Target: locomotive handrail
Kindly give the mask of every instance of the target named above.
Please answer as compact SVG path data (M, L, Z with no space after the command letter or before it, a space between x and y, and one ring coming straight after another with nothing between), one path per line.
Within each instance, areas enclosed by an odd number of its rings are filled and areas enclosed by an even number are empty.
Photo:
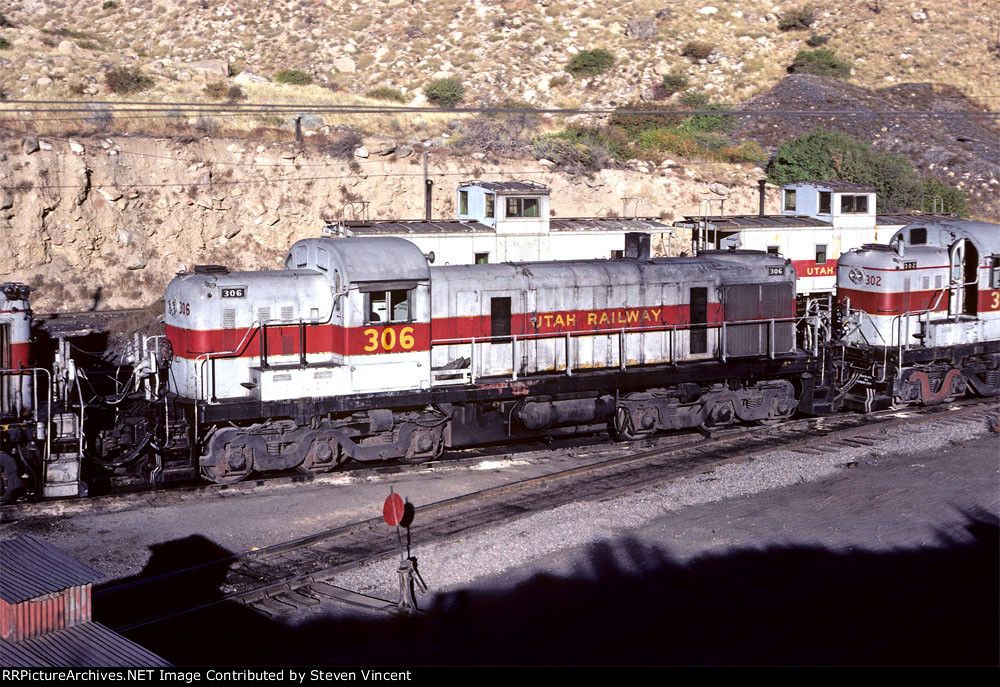
M469 345L471 349L468 369L462 368L442 368L431 371L433 384L437 376L448 376L447 383L461 383L468 379L469 383L474 383L477 377L477 343L492 343L493 339L499 339L501 343L509 343L511 347L511 378L516 381L518 377L517 355L519 341L564 339L566 343L565 352L565 374L571 377L573 373L573 365L571 343L574 337L619 336L619 367L624 371L627 367L625 335L660 332L669 333L669 360L671 365L676 363L676 331L688 331L693 329L720 330L721 334L718 356L724 363L727 359L726 338L727 326L754 325L768 325L767 355L771 359L775 359L775 325L779 323L794 323L796 328L800 322L808 322L814 329L818 329L818 316L789 315L781 317L724 321L708 323L682 323L627 327L616 329L590 329L561 332L540 332L492 337L480 336L434 339L430 343L431 347L442 346ZM812 355L818 354L818 332L813 338Z
M194 360L198 368L198 379L197 400L205 400L205 389L206 383L205 376L208 363L220 358L240 356L249 344L255 332L263 331L261 340L263 352L262 360L266 365L266 326L295 326L300 327L300 360L304 360L304 326L309 325L320 325L332 322L339 299L346 295L346 291L333 293L334 297L330 312L324 319L308 320L301 318L293 320L270 319L266 320L256 319L245 330L243 337L233 350L220 352L207 352L199 354ZM213 365L212 383L214 388L215 377ZM216 396L213 391L213 402Z
M48 369L37 367L29 368L0 368L0 374L17 374L22 375L28 372L32 372L33 392L32 423L38 423L37 383L35 377L38 372L44 373L48 377L47 396L47 410L46 421L47 425L45 435L46 441L43 461L48 461L51 454L51 430L50 426L52 421L52 374Z

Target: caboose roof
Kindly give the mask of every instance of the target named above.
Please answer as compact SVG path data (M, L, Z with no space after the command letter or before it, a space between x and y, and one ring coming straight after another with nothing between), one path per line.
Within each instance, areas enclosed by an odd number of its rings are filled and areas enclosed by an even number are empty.
M2 570L0 577L0 598L9 603L14 604L47 594L92 583L103 578L102 574L52 545L32 535L22 535L13 539L0 541L0 563Z
M832 227L832 223L809 216L801 215L735 215L731 216L711 216L707 217L693 216L686 216L684 222L677 222L678 225L697 224L706 219L709 225L719 229L730 229L735 230L761 228L766 229L777 228L786 229L824 227Z
M549 195L550 191L548 187L542 184L532 182L520 181L505 181L499 182L474 180L459 184L459 188L474 186L480 187L500 195L522 195L526 194L539 195Z
M902 226L917 222L936 222L944 220L956 219L949 215L945 215L918 213L879 213L876 218L876 223L880 225L898 225Z
M835 180L810 180L783 185L783 188L800 187L813 187L822 190L837 192L860 193L876 193L873 187L855 183Z

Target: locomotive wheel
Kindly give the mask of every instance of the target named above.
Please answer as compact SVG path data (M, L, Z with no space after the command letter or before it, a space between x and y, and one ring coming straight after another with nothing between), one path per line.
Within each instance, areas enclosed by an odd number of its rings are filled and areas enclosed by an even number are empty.
M316 474L330 472L339 465L343 458L339 443L334 439L317 438L313 441L302 462L294 468L299 472L306 474Z
M418 430L413 432L411 439L411 445L407 453L397 459L402 463L412 465L423 463L441 456L444 447L442 439L439 433Z
M216 465L212 466L202 466L201 472L206 479L219 484L227 484L241 481L249 475L253 468L253 450L247 438L235 438L231 441L225 443L225 434L233 430L222 430L215 435L210 443L210 450L217 454Z

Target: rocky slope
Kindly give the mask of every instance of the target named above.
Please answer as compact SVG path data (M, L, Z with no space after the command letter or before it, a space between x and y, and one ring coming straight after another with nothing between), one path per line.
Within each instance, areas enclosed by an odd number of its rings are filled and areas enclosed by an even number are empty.
M879 89L868 89L834 80L810 75L792 74L768 91L753 98L741 107L755 111L789 110L861 113L861 116L832 114L791 118L765 116L741 119L735 137L753 139L772 152L789 138L805 134L819 127L844 132L877 148L909 159L922 177L935 177L966 192L972 214L995 221L1000 218L1000 129L994 119L983 116L984 111L952 86L906 83ZM942 116L907 116L913 112L934 112ZM966 112L973 116L952 116Z
M191 142L141 137L88 138L0 137L0 188L0 218L0 281L23 281L39 289L32 300L39 311L146 305L158 299L171 276L196 264L213 263L246 269L276 268L292 241L320 234L325 220L341 216L348 201L368 200L371 218L418 218L423 216L423 179L419 155L375 157L355 164L333 160L321 151L291 144L250 144L243 140L205 139ZM615 216L623 211L622 197L644 197L650 212L668 221L697 213L702 197L727 195L726 212L756 212L756 181L761 169L704 165L685 168L672 163L660 167L602 171L591 178L561 175L538 163L521 161L481 162L471 171L466 160L431 154L428 169L436 185L434 217L454 217L455 185L470 178L526 179L547 184L552 188L552 212L558 216ZM674 253L688 247L681 236L673 244ZM772 190L768 210L777 211L777 194Z
M0 25L0 34L11 46L0 53L4 65L0 86L14 99L104 94L103 73L113 65L139 66L154 78L154 94L198 94L206 79L226 78L247 70L269 79L279 70L293 68L309 72L318 83L356 95L376 86L391 86L420 103L422 85L431 79L455 74L471 90L467 102L512 100L551 105L605 104L634 100L672 71L686 74L692 86L737 103L773 85L812 34L852 64L854 82L866 88L921 81L952 84L971 96L992 102L999 49L996 33L996 15L989 0L953 0L935 5L915 0L848 0L827 4L796 0L421 0L175 0L24 0L3 5L7 26ZM564 68L575 53L598 48L610 49L617 57L612 71L596 77L571 77ZM782 30L782 23L799 10L812 10L812 21L798 30ZM691 40L709 44L712 53L703 60L682 55Z

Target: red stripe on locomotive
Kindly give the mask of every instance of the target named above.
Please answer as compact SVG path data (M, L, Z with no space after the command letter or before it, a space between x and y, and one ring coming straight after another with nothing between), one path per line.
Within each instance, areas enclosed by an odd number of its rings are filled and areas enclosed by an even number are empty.
M838 291L838 302L844 304L849 297L852 308L862 310L871 314L888 315L902 314L907 312L924 311L932 307L936 311L947 310L949 302L949 293L940 289L905 292L880 292L851 289L840 287Z

